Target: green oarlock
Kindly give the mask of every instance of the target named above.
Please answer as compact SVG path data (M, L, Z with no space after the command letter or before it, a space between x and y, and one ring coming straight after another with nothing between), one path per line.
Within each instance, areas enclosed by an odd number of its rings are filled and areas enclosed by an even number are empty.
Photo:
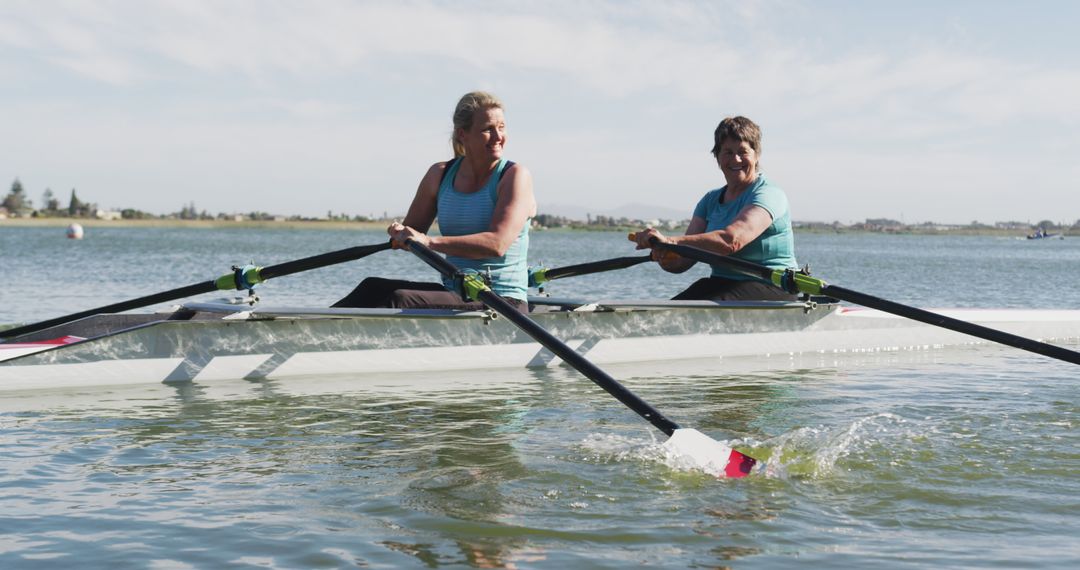
M822 280L801 273L793 272L795 285L799 292L815 295L822 294L822 289L828 285ZM784 279L786 271L782 270L774 270L771 274L771 279L774 285L786 290Z
M249 265L242 268L236 267L233 272L222 276L215 280L215 285L218 290L238 290L249 289L260 283L266 281L261 275L262 268L253 265Z
M466 297L471 301L478 301L480 292L491 290L488 286L478 274L472 273L468 273L463 276L462 284Z
M529 287L536 287L550 280L547 276L548 268L538 268L530 270L529 281Z
M827 286L826 282L820 279L816 278L800 273L795 273L795 282L797 287L801 292L813 295L818 295L822 294L822 289Z

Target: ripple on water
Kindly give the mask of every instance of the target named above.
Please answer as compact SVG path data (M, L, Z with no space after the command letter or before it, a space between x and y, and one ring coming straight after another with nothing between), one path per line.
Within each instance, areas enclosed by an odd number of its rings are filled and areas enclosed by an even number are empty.
M663 435L580 377L562 370L527 375L465 390L366 391L350 385L326 394L268 382L224 386L219 390L178 389L73 408L47 406L38 412L0 415L1 564L8 568L43 560L51 564L124 565L134 556L163 567L240 565L385 567L515 565L520 567L729 566L742 559L761 566L815 563L824 566L984 566L994 559L1006 566L1066 567L1080 558L1073 538L1080 525L1080 433L1072 369L982 348L946 353L835 358L822 368L651 378L622 374L639 394L675 419L763 460L760 476L723 481L671 465L662 452Z

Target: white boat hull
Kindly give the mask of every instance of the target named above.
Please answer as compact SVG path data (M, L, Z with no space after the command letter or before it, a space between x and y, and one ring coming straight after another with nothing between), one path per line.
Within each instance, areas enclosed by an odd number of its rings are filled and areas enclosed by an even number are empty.
M0 349L0 390L13 390L170 382L210 382L229 379L289 378L340 375L364 376L428 371L432 382L439 383L441 371L556 366L562 362L506 320L478 312L271 308L246 311L231 305L198 304L187 306L204 314L219 312L229 316L210 320L161 320L100 335L75 343L12 357ZM942 346L985 342L973 337L874 311L798 303L609 302L568 311L534 313L532 318L599 366L617 363L794 354L926 349ZM942 311L950 316L1030 338L1063 339L1080 337L1080 311L962 311Z
M9 350L20 355L0 361L0 390L159 382L208 381L239 378L253 379L346 374L382 374L398 372L438 372L456 370L555 366L561 361L506 320L485 312L407 311L384 309L310 309L296 308L247 310L229 305L194 304L187 307L206 313L223 312L227 318L211 320L162 320L103 334L65 346L47 347L28 355L25 347ZM724 306L705 302L654 302L578 306L577 310L540 312L531 315L544 327L597 364L724 356L722 337L801 330L833 311L836 306L795 303L735 303ZM68 326L65 335L79 331L78 323ZM761 346L744 352L761 352Z

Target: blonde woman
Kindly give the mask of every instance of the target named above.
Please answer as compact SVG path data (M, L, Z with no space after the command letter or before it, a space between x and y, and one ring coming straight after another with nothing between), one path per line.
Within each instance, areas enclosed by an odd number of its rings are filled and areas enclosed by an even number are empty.
M443 254L459 268L476 271L489 278L492 290L526 313L528 279L527 256L530 220L537 214L531 176L525 167L503 157L507 136L503 105L494 95L479 91L466 94L459 100L453 115L453 159L433 164L422 179L404 221L390 225L387 230L395 249L404 248L407 240L413 240ZM465 301L445 283L424 283L368 277L334 307L374 307L480 309L482 303ZM437 218L440 235L428 235L428 231Z

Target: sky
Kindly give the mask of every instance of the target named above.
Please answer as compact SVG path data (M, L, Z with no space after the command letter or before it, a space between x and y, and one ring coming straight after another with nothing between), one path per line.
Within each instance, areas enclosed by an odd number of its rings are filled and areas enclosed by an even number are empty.
M710 152L714 127L725 116L750 116L763 130L761 169L788 194L793 220L851 223L873 218L945 223L1080 220L1080 129L1080 2L910 1L904 2L816 1L568 2L178 0L74 1L4 0L0 13L0 195L18 178L36 206L48 187L66 204L70 192L106 208L172 213L190 203L211 213L260 211L277 214L394 216L405 212L427 166L450 156L451 113L460 95L480 88L503 99L508 125L507 156L531 170L541 213L607 212L629 205L663 214L691 211L702 194L724 183Z

